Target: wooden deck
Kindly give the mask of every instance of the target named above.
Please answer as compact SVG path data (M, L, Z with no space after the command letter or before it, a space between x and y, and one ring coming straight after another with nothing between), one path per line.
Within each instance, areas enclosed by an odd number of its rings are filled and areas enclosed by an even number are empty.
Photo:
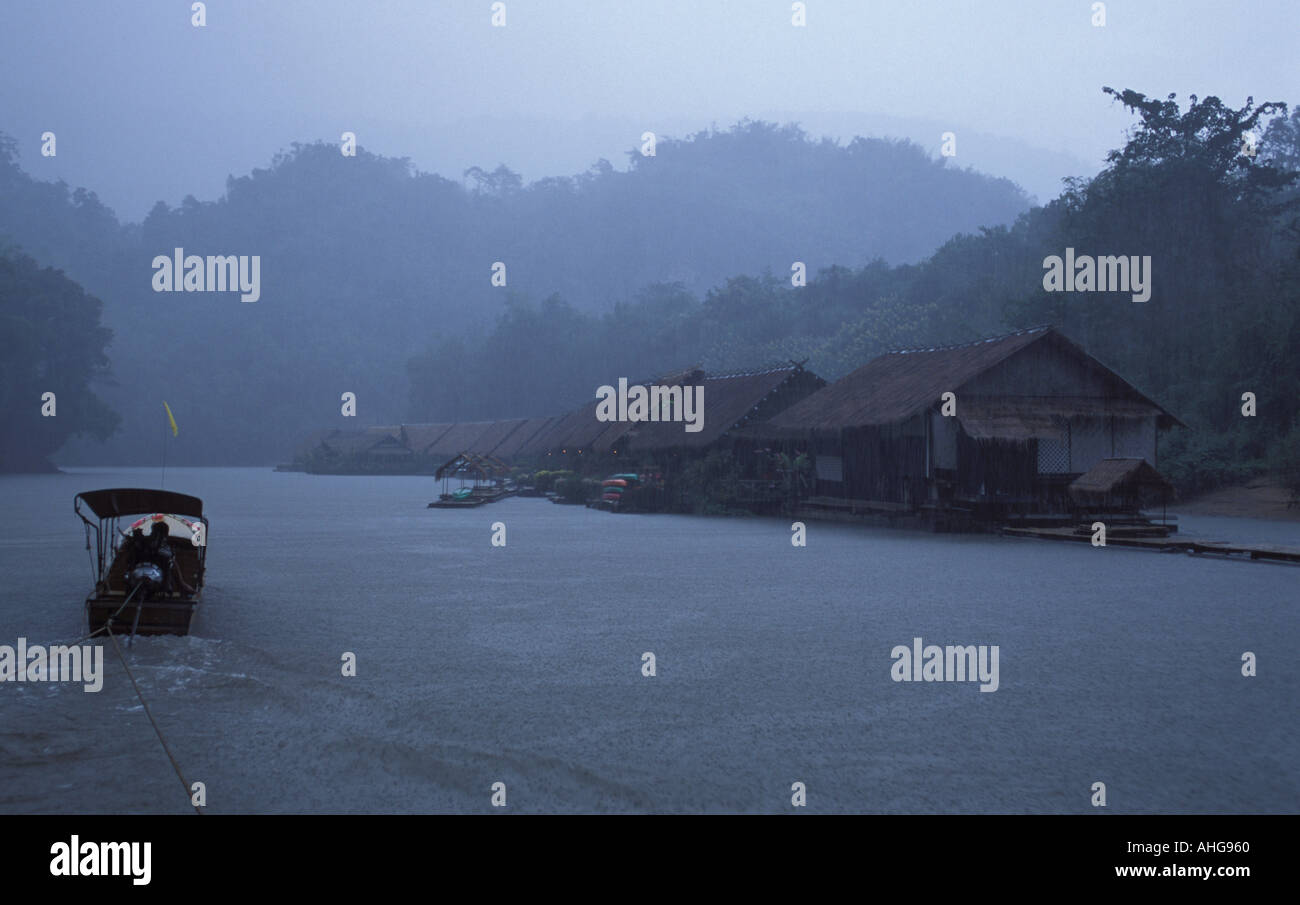
M800 505L809 508L854 513L863 513L878 512L912 514L916 508L909 504L887 501L843 498L824 496L811 496L801 501Z
M1185 538L1115 537L1108 532L1106 545L1130 547L1168 552L1180 552L1244 557L1253 560L1300 563L1300 548L1268 544L1238 544L1229 542L1192 540ZM1001 533L1012 536L1091 543L1091 534L1079 534L1072 528L1008 528Z
M473 508L490 503L515 495L518 491L511 489L490 489L484 488L474 490L469 496L459 499L452 498L451 494L442 494L439 499L429 503L426 508L448 508L452 509Z

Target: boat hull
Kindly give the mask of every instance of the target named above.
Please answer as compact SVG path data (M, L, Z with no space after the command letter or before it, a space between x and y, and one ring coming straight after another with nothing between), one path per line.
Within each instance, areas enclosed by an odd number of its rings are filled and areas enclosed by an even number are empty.
M190 633L199 605L202 592L191 597L183 597L176 595L146 600L138 605L140 622L136 623L137 603L133 601L118 613L125 599L122 594L91 595L86 601L85 606L89 631L93 632L102 629L110 617L117 613L113 621L112 630L115 635L129 635L135 625L135 633L139 635L186 635Z

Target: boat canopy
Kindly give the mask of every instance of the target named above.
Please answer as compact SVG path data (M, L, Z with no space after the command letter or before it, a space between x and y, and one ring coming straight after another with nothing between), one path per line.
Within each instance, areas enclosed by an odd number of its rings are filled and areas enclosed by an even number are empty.
M76 499L85 503L98 518L103 519L127 515L137 515L159 513L171 513L197 519L202 519L202 501L197 497L163 490L131 488L119 488L93 491L78 494Z
M167 524L170 536L179 540L193 540L199 530L200 522L181 516L162 513L155 513L141 518L132 523L125 533L129 533L138 527L145 536L151 536L155 524L162 522Z

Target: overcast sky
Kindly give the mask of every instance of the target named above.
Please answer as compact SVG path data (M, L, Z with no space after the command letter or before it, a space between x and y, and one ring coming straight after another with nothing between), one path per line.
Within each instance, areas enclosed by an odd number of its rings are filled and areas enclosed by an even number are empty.
M0 129L19 140L22 166L31 174L90 187L124 219L139 220L155 201L219 197L228 174L245 174L294 141L331 140L352 129L363 147L457 179L467 166L505 163L529 179L580 172L602 156L621 168L643 130L677 136L714 124L723 128L744 117L800 121L814 134L911 136L937 154L942 130L958 133L956 163L1015 178L1042 201L1055 194L1061 176L1094 173L1107 150L1120 144L1132 117L1100 92L1103 85L1161 95L1215 94L1236 107L1246 99L1300 101L1300 1L1109 0L1104 28L1091 25L1093 0L806 0L807 26L792 27L790 0L505 0L506 27L492 27L492 0L273 0L208 0L206 28L191 26L190 0L1 0L0 5ZM38 139L46 129L58 135L58 157L42 159Z

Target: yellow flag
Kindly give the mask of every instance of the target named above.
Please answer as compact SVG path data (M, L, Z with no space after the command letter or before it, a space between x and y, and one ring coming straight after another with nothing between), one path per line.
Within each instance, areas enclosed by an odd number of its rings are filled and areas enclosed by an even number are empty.
M176 422L168 404L164 399L163 404L166 411L171 429L174 437L178 435L178 428Z

